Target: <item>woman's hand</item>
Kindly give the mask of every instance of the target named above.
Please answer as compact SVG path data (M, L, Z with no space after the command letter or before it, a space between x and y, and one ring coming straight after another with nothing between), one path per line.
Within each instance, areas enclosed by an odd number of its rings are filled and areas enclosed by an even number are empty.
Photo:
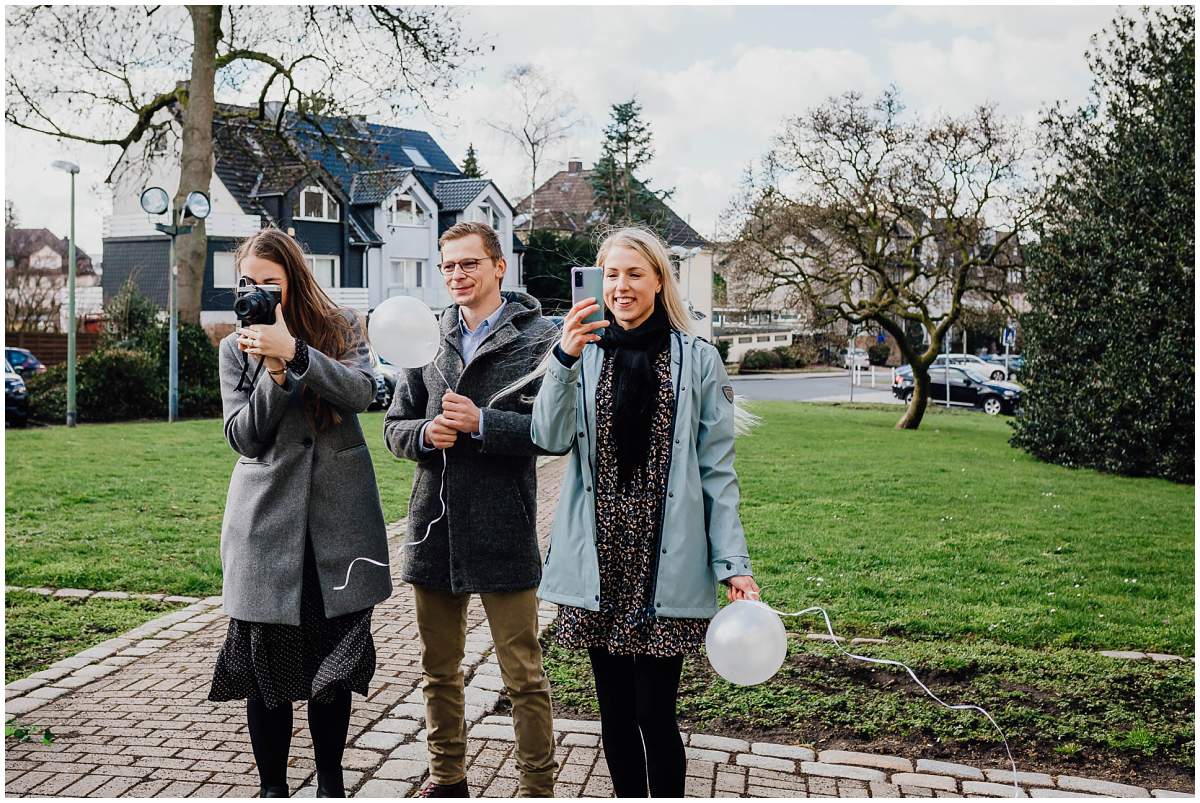
M746 600L760 600L760 589L752 576L746 575L732 576L726 580L728 597L729 601Z
M584 323L583 319L600 309L594 297L581 300L570 309L564 318L563 333L560 342L560 346L565 353L573 357L579 357L585 345L599 340L600 336L596 332L608 326L610 321L602 320L598 322Z
M239 347L247 353L265 359L274 358L284 364L295 357L295 339L287 326L281 304L275 307L275 322L269 325L259 324L237 329ZM268 368L275 368L269 364Z

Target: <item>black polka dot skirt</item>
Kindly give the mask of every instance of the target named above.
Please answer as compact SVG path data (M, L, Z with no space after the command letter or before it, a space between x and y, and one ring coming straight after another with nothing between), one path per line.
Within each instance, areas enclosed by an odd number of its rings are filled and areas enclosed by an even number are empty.
M231 618L226 639L218 657L208 699L216 702L252 698L259 699L269 708L300 700L325 701L344 688L365 695L375 670L376 654L371 631L371 608L334 618L326 618L311 544L307 538L301 596L301 622L299 626L250 622Z

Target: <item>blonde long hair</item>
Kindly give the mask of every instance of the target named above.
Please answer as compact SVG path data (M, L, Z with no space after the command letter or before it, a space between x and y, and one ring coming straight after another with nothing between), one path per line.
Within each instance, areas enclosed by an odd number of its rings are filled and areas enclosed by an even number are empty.
M691 334L691 318L682 300L677 277L672 267L667 247L660 237L648 229L638 226L626 226L609 231L598 249L596 261L598 266L603 268L608 255L614 247L626 247L632 249L645 259L655 271L662 284L658 299L664 308L672 328L686 334Z

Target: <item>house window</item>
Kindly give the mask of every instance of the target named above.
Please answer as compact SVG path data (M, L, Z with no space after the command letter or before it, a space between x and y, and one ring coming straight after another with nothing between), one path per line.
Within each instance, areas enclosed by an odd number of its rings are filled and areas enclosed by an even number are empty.
M751 337L737 337L737 343L741 344L752 343L754 339Z
M340 257L333 255L306 255L305 259L321 287L326 288L340 288Z
M316 220L334 222L340 221L340 210L338 202L323 188L319 186L308 186L301 191L292 205L292 215L295 220Z
M392 259L390 265L390 286L394 288L409 289L419 288L423 287L424 260L402 259Z
M481 203L475 211L474 217L476 221L488 224L495 230L499 232L501 228L502 219L492 204L488 203Z
M393 202L390 211L390 225L394 226L401 225L425 225L425 211L410 194L398 194L393 197Z
M37 270L60 270L64 261L62 257L48 248L44 249L31 255L29 259L30 268Z
M213 257L213 285L217 288L229 288L236 287L237 281L234 256L234 252L214 252Z
M761 335L756 337L757 342L770 342L771 338L769 337L771 336Z
M415 166L429 168L430 164L420 152L415 148L406 146L401 148L405 154Z
M776 342L788 340L789 335L775 335L774 339Z

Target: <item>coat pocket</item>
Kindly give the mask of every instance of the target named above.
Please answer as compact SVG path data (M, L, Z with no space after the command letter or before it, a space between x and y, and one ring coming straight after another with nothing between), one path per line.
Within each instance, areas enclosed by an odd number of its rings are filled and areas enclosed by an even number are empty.
M362 442L357 444L337 450L335 454L338 456L348 455L354 453L358 450L367 448L366 442Z
M237 461L239 465L258 466L270 466L269 462L264 460L251 458L242 458Z

